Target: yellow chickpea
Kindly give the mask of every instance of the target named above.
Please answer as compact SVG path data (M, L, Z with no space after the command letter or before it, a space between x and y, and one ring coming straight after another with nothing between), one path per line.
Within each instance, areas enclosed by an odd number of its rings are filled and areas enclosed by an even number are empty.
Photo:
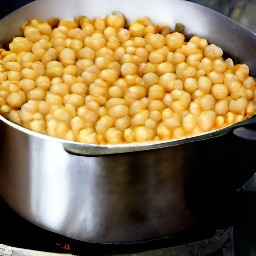
M184 130L186 133L190 133L194 130L197 125L197 116L194 115L190 113L189 113L183 117L182 120L182 126Z
M216 117L216 113L214 111L210 110L208 111L204 111L199 115L198 120L198 125L201 130L201 131L206 132L211 130L215 127Z
M153 85L158 83L158 81L159 77L153 72L150 72L146 73L143 77L143 81L146 88L148 88Z
M46 75L51 78L57 77L61 77L63 73L63 66L60 62L56 61L51 61L46 64Z
M125 129L124 134L124 140L128 143L134 142L134 130L130 128L126 128L128 129Z
M111 144L118 144L122 143L123 139L123 135L121 131L114 127L110 128L109 128L106 132L104 136L107 142Z
M121 73L123 77L127 75L132 75L137 74L138 70L138 68L135 64L131 63L124 63L123 65L122 63L121 69Z
M147 43L148 43L153 46L154 49L159 49L163 47L166 43L166 37L161 34L152 34L148 37L147 38Z
M185 40L185 36L182 34L178 32L173 32L175 33L172 33L166 36L167 45L170 51L174 51L183 45L183 44Z
M202 91L202 92L209 93L210 93L212 86L212 82L208 77L204 76L203 76L199 78L197 82L198 86L198 89Z
M27 91L26 97L27 99L32 100L44 100L45 98L46 94L45 90L39 87L35 88L34 89L29 91L28 93Z
M20 91L16 91L18 92L13 92L9 94L6 100L6 101L11 107L15 108L19 108L24 104L26 100L24 92Z
M173 53L174 52L169 52L167 56L167 61L176 66L176 65L180 63L184 63L186 59L186 55L181 52L178 50L177 50Z
M159 50L152 51L149 55L149 61L154 64L159 64L164 62L165 60L166 62L166 56L164 52L163 53L162 49L157 49Z
M99 77L100 78L107 82L107 83L111 84L117 80L119 76L118 70L117 72L115 69L113 69L107 68L109 69L105 69L100 72Z
M160 76L161 76L167 73L174 73L175 71L175 66L169 62L165 62L161 63L157 66L156 71L157 75Z
M19 85L20 87L25 93L29 91L34 89L36 85L35 83L36 82L30 79L22 79L21 81L20 79Z
M235 74L238 80L238 81L243 82L249 75L249 67L247 65L243 64L239 64L235 66Z
M165 95L165 91L164 91L163 87L157 84L150 86L148 93L148 98L154 100L159 100L163 99Z
M195 92L198 88L198 84L195 78L186 78L184 82L184 88L187 92L191 94Z
M171 138L172 134L171 128L170 130L168 127L167 128L163 122L159 124L157 128L157 135L163 140L167 140Z
M92 127L88 127L88 128L83 129L79 132L78 137L78 141L83 143L92 144L98 144L98 142L96 134L93 128Z
M212 60L214 59L221 58L223 54L223 50L219 47L213 44L211 44L206 47L205 47L204 51L204 55L208 58Z
M211 94L206 94L201 97L199 97L197 101L198 101L199 106L204 110L213 110L215 105L216 100L215 99Z
M76 62L76 55L75 51L69 48L63 48L60 53L59 55L59 59L60 61L63 66L74 65Z
M109 116L110 115L107 115L100 117L95 126L96 131L99 133L104 134L109 128L113 127L114 123L114 119Z
M215 111L217 115L224 115L228 112L229 108L228 102L225 100L220 100L215 104L215 108L214 111Z
M224 99L229 95L229 91L227 87L223 84L214 84L212 87L211 91L213 96L218 100L220 100Z
M248 101L244 98L242 97L235 100L233 98L229 103L229 110L234 113L239 114L244 114L246 110L248 105Z
M140 112L134 115L131 119L131 125L134 126L138 126L145 125L146 120L148 119L150 114L148 110L141 110Z
M140 86L132 86L128 88L124 96L124 98L128 104L133 102L133 101L141 99L145 97L147 93L146 89L144 88L146 87Z
M115 29L119 29L124 27L125 23L125 19L123 15L121 13L117 12L113 12L112 14L106 16L105 22L106 20L106 25L109 27L113 27Z
M9 45L10 51L14 53L19 54L21 52L30 52L32 48L33 44L33 43L26 38L19 37L15 37L11 43Z
M124 131L126 129L130 126L130 118L127 114L126 116L116 119L114 124L116 128L120 130L120 131Z
M6 70L19 72L21 70L21 66L18 62L12 61L11 62L7 62L3 65Z
M146 29L144 25L140 23L136 22L132 22L129 27L129 30L132 36L139 37L143 37L145 33L145 29Z
M211 59L207 57L204 57L201 61L201 66L202 68L207 74L213 71L214 69L213 63Z

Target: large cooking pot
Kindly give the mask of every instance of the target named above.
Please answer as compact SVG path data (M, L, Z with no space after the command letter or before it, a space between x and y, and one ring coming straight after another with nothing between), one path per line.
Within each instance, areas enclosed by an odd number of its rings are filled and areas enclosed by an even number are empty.
M229 200L230 192L239 188L251 174L247 170L253 170L253 155L250 149L252 142L246 142L234 135L232 131L255 121L255 117L235 125L217 131L194 137L172 141L114 146L94 145L86 145L66 141L35 133L12 123L0 115L0 193L4 200L18 213L31 222L41 227L78 240L104 243L109 242L129 242L166 236L186 229L198 224L201 218L198 209L208 214L213 210L208 202L214 205L221 205ZM247 63L251 70L251 74L255 76L256 38L254 34L234 21L214 11L190 2L174 0L122 0L37 0L17 10L0 21L0 43L8 42L13 36L18 35L20 26L32 18L48 19L53 17L68 18L84 15L89 17L104 16L114 11L120 11L130 20L142 16L150 16L154 22L167 23L173 28L177 22L185 24L185 33L189 36L195 34L206 38L219 46L236 61Z

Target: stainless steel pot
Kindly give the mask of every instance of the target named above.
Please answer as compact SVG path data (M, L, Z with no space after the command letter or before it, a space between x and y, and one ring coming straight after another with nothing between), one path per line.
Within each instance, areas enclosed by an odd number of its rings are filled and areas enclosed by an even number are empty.
M185 199L184 178L187 170L201 167L205 160L198 157L197 152L202 154L206 149L210 152L218 146L221 140L215 137L226 137L237 127L256 122L254 117L224 129L191 138L157 143L145 143L115 146L96 146L70 142L35 133L12 123L0 116L0 192L5 201L24 218L41 227L78 240L96 242L127 242L154 238L181 231L198 223L198 219L189 209ZM247 63L251 70L252 75L256 75L255 58L256 37L253 33L230 19L216 12L196 4L184 1L172 0L128 0L123 1L115 0L71 0L38 0L21 8L0 21L0 43L8 41L19 32L19 27L29 19L34 18L48 19L53 17L66 18L72 18L82 15L90 17L103 16L113 11L120 11L130 20L142 16L152 17L152 21L169 24L172 28L177 22L185 24L185 32L188 36L194 34L205 37L211 42L218 45L236 61ZM210 161L218 163L212 165L219 169L219 159L223 160L221 156L214 154ZM226 146L232 155L234 148L231 140ZM194 155L192 161L190 155Z

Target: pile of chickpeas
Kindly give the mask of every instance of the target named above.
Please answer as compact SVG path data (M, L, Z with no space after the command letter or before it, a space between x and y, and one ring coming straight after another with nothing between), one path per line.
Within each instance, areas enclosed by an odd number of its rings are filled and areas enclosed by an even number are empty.
M184 137L193 136L228 126L252 116L256 111L255 79L249 75L249 67L244 64L234 64L231 58L223 59L223 49L195 35L188 41L182 33L171 31L168 26L153 23L149 18L139 18L129 23L121 13L115 12L102 18L94 18L80 17L73 20L53 20L44 21L32 18L23 28L23 35L12 40L8 50L1 49L0 60L0 114L12 121L36 132L67 140L91 144L114 144L179 139Z

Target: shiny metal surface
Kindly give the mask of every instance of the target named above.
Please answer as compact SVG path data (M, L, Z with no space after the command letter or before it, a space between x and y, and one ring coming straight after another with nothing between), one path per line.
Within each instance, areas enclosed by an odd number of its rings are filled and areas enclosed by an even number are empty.
M114 241L130 241L163 236L172 231L180 231L192 225L194 221L184 202L184 194L182 183L184 157L181 149L168 148L157 151L147 151L128 154L94 157L83 157L69 154L65 151L60 143L32 136L16 130L5 124L1 126L0 141L0 160L1 164L0 179L0 191L2 196L10 205L14 209L27 219L45 228L79 240L105 242Z
M134 241L158 237L181 231L197 223L197 220L189 210L185 200L184 192L184 173L187 168L196 168L201 163L194 151L193 154L196 164L192 167L188 157L191 152L191 145L202 140L225 134L219 131L200 136L179 141L155 144L108 146L82 145L59 140L47 136L34 133L11 123L1 117L0 128L0 191L1 195L9 205L21 215L33 223L42 227L69 237L84 241L103 242ZM6 42L19 32L19 27L29 19L35 17L45 19L53 17L70 18L81 15L93 16L102 16L113 11L122 11L129 20L142 15L151 17L156 22L169 24L173 27L178 22L183 23L186 28L185 32L189 35L195 34L206 37L211 42L219 45L237 61L246 62L250 67L253 76L256 72L255 62L256 56L255 48L256 42L254 34L228 18L206 8L189 2L174 0L128 0L123 1L115 0L71 0L38 0L13 13L0 21L1 42ZM247 122L255 122L254 117ZM69 154L67 150L76 154ZM102 155L96 157L88 155ZM89 156L78 156L82 154ZM124 152L137 151L130 153Z

